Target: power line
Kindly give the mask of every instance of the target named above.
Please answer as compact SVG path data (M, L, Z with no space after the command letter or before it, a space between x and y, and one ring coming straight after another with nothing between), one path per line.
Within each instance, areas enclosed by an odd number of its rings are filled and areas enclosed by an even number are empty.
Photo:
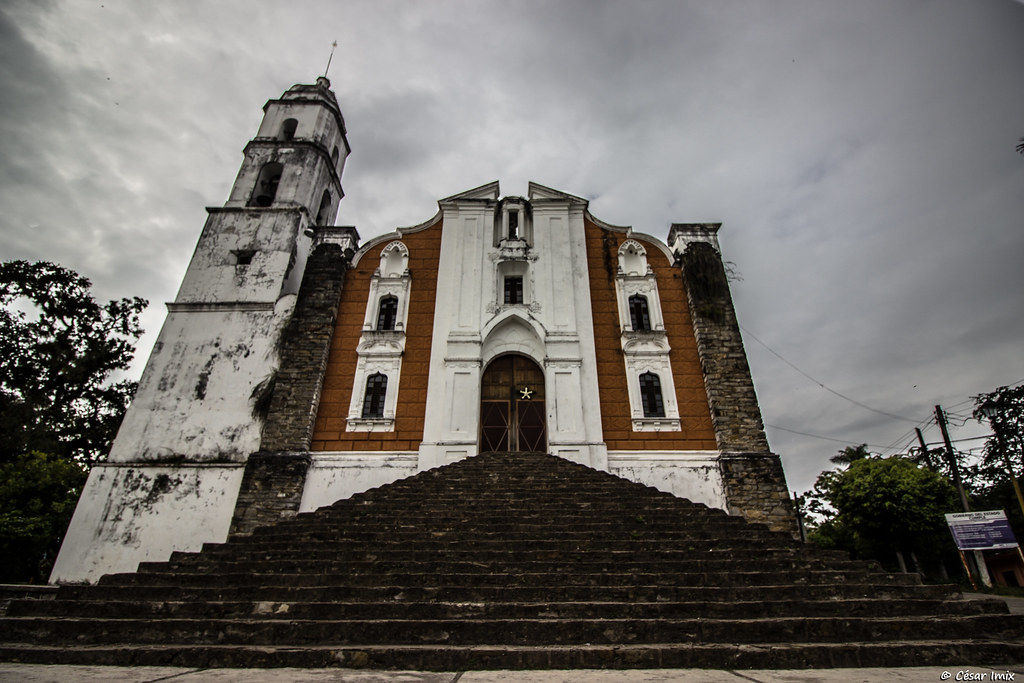
M975 437L969 437L958 439L952 439L950 443L958 443L966 441L973 441L985 439L986 440L992 438L991 436L979 436ZM945 442L934 442L930 443L925 444L931 446L943 446Z
M952 405L947 408L947 413L949 409L954 409L966 404L971 403L975 401L975 397L973 396L969 398L958 403ZM1024 378L1004 386L1008 388L1013 388L1021 384L1024 384Z
M916 439L916 429L926 429L935 422L934 418L930 416L929 417L917 423L914 427L909 429L894 440L890 445L886 447L886 450L893 450L897 443L901 443L905 441L909 438L911 443Z
M853 443L853 440L845 440L808 433L770 424L765 424L766 427L804 436L850 445ZM884 448L880 446L871 444L864 444L867 446L878 449Z
M916 424L920 424L920 420L908 418L885 411L874 408L830 388L795 365L773 349L747 329L740 325L741 330L785 363L802 375L827 391L845 400L865 409L891 418L905 421Z

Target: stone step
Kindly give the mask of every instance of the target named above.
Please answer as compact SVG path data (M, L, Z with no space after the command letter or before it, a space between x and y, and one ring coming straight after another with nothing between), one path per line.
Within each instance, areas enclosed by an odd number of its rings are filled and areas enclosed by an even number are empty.
M961 601L954 586L923 586L916 575L889 574L839 553L818 553L786 536L727 514L551 456L489 454L418 474L221 544L207 544L201 553L175 553L170 563L143 563L138 573L106 576L95 586L64 586L46 607L16 600L10 617L0 620L0 659L207 666L363 666L422 669L678 666L720 668L948 663L959 652L970 662L1024 661L1024 617L1009 615L1002 601Z
M967 616L878 618L850 617L816 617L757 619L466 619L437 620L423 619L344 619L326 620L278 619L163 619L155 620L82 618L0 617L0 630L9 641L108 645L116 643L159 644L312 645L333 644L343 646L392 644L479 645L527 645L540 642L550 645L637 643L837 643L874 640L919 640L958 639L965 633L984 633L988 638L1000 640L1017 637L1024 627L1024 615L971 615Z
M725 619L801 617L884 617L1008 614L1006 603L1001 600L872 599L855 598L818 600L701 601L685 602L547 602L451 601L408 602L386 601L370 602L260 601L172 601L131 602L110 600L63 600L60 604L48 601L43 606L28 600L11 601L8 616L45 616L113 619L218 618L264 618L317 620L350 619L559 619L686 618Z
M387 520L393 518L430 522L436 518L460 519L505 522L511 517L524 520L533 520L543 523L561 523L566 520L598 524L611 524L628 523L632 524L657 523L679 524L694 527L704 524L715 524L724 528L760 530L767 527L752 527L741 518L727 515L722 512L664 509L645 509L640 501L633 502L623 501L621 507L580 507L570 503L542 504L533 500L520 503L496 502L490 505L470 505L456 502L441 504L435 501L428 505L415 505L410 502L393 501L369 504L348 509L330 508L304 513L276 526L282 528L338 518L355 519Z
M750 562L730 558L632 561L583 557L542 560L523 560L514 557L486 560L436 557L430 560L402 559L316 561L308 558L283 560L140 563L136 573L207 577L214 573L227 574L277 575L307 573L360 576L388 576L395 574L457 575L462 574L502 574L511 576L559 573L569 571L582 576L613 574L624 575L661 575L669 579L680 574L708 574L729 573L746 570ZM758 573L787 575L791 572L818 571L855 571L864 569L861 562L835 560L766 558L757 564Z
M197 574L113 574L103 576L97 584L101 586L144 585L148 586L187 587L202 585L223 587L242 586L258 586L270 582L299 586L329 585L342 582L353 585L376 586L422 586L435 585L468 586L530 585L559 586L566 582L566 572L557 570L543 573L531 573L512 570L504 572L491 571L468 573L393 573L382 576L376 573L358 574L349 572L329 573L279 573L254 571L237 573ZM666 585L687 586L761 586L773 584L781 580L796 584L824 584L887 581L909 585L919 584L919 576L909 574L884 574L862 570L801 570L788 571L783 576L760 572L707 573L703 572L659 574L647 572L583 574L572 572L573 584L599 586Z
M753 529L730 522L725 518L699 519L677 514L655 515L640 515L641 519L608 515L603 513L565 511L539 514L532 511L522 511L507 509L484 513L449 509L445 511L422 511L400 510L349 515L343 518L336 515L321 515L309 518L297 518L285 524L271 528L278 532L289 530L314 530L322 528L336 528L340 521L350 524L392 527L429 528L449 526L503 530L516 527L536 527L572 529L576 528L605 530L666 529L681 531L696 531L703 530L728 531L755 536L773 536L772 531Z
M383 533L366 533L360 538L310 540L284 537L255 542L249 537L224 544L204 544L201 552L221 556L237 553L286 552L300 553L337 550L341 552L360 549L388 552L414 547L422 552L457 553L503 549L513 553L534 550L540 550L572 553L583 552L604 552L610 549L636 553L664 550L671 552L686 552L695 554L741 552L750 554L800 552L816 555L820 552L812 547L794 542L786 543L717 541L713 539L679 539L654 542L644 537L610 538L576 538L559 540L539 538L508 539L498 536L468 539L449 533L421 535L405 535L399 538ZM840 551L820 551L824 556L845 559L849 556Z
M360 544L332 544L329 549L317 544L276 546L271 548L216 547L193 553L177 552L171 554L170 563L248 562L270 560L347 561L392 561L396 560L429 561L444 557L451 560L470 560L478 562L506 561L513 555L517 560L530 561L546 560L585 561L589 560L645 562L687 560L695 557L720 556L742 561L754 561L780 559L792 560L849 561L848 553L839 551L818 553L806 548L742 548L722 547L714 550L690 548L670 548L636 544L637 549L623 549L623 544L605 543L600 547L589 545L585 550L569 544L524 544L514 547L496 542L472 545L436 543L431 544L417 543L414 548L395 544L369 549ZM140 568L151 563L141 563Z
M395 645L343 647L332 645L290 646L186 645L45 646L41 645L0 646L0 660L47 664L170 666L201 668L327 668L334 667L432 671L558 669L786 669L868 667L947 666L952 662L982 666L1024 661L1024 645L1018 640L977 640L965 638L952 641L843 642L839 643L655 644L491 646L425 646Z
M527 602L613 601L649 603L672 602L726 602L740 601L873 599L884 601L905 599L954 600L959 594L956 587L947 585L899 585L891 583L839 583L717 587L668 585L598 586L574 584L570 580L558 586L521 585L475 586L457 586L443 585L443 576L437 586L366 586L337 583L320 586L293 586L274 581L258 586L176 586L171 589L165 586L60 586L59 600L112 600L240 601L313 602L410 602L433 601L469 602L491 601L508 603Z
M539 486L520 493L503 491L495 492L483 488L478 491L470 491L460 488L457 493L449 493L446 487L435 492L419 490L405 492L393 490L385 497L355 497L336 502L322 509L322 515L340 511L351 513L376 509L390 510L399 507L413 509L451 509L484 511L512 507L517 509L556 512L561 508L583 512L595 511L626 516L640 513L685 515L695 517L729 519L730 515L720 510L672 497L654 498L642 493L627 495L608 486L606 498L594 498L595 491L589 491L583 496L578 490L561 492L546 490Z
M381 540L392 540L396 542L408 542L422 538L425 533L437 538L452 537L464 542L487 541L506 539L513 543L545 539L564 542L581 542L589 540L604 540L617 537L610 529L594 528L572 529L544 527L540 525L530 528L510 524L505 527L482 530L476 529L458 528L399 526L378 529L346 527L340 524L336 526L321 526L305 528L267 530L238 540L239 545L260 545L267 542L282 541L294 543L301 541L331 542L348 540L375 543ZM676 529L647 529L626 530L621 536L625 539L643 539L650 543L685 543L691 541L710 541L721 537L713 531L692 531ZM793 547L796 542L766 535L749 537L753 541L762 540L770 547Z
M1018 641L974 640L965 638L954 641L917 641L821 643L661 644L477 646L390 645L347 647L312 645L299 648L288 646L205 645L61 646L26 645L0 648L0 660L15 660L30 664L69 665L121 665L203 668L342 668L436 671L563 669L794 669L940 667L953 663L995 667L1024 660L1024 645Z

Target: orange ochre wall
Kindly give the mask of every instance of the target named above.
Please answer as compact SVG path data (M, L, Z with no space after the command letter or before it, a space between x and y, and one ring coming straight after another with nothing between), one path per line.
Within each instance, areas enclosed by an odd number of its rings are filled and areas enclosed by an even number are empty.
M392 240L385 240L370 250L346 276L311 447L312 451L418 451L423 433L442 225L440 221L427 229L403 236L401 240L409 249L412 278L406 338L393 432L345 432L357 361L356 349L361 335L372 273L379 266L380 252ZM608 450L713 450L717 449L681 273L666 260L657 248L649 248L649 262L657 277L660 302L664 316L682 432L633 432L623 359L614 281L618 248L627 236L608 231L588 220L585 227L603 433Z
M395 416L395 430L390 432L346 432L346 425L357 362L357 349L365 316L371 278L380 263L380 253L392 240L385 240L365 254L346 276L311 445L312 451L417 451L422 441L438 273L442 224L441 220L421 231L403 235L400 241L408 247L411 278L405 350L402 360Z
M587 219L585 228L603 434L608 450L713 450L717 448L681 270L671 265L658 247L648 246L648 262L656 276L670 353L670 359L680 416L681 432L633 432L632 427L615 287L615 276L618 264L618 249L627 236L607 230Z

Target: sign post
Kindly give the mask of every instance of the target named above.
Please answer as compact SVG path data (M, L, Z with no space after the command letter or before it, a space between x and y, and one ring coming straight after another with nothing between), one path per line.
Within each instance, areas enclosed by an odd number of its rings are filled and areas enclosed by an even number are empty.
M1005 513L1003 510L993 510L950 514L945 516L965 566L967 564L963 552L967 550L980 551L984 550L1017 548L1019 555L1021 551ZM977 589L975 582L968 572L972 585Z

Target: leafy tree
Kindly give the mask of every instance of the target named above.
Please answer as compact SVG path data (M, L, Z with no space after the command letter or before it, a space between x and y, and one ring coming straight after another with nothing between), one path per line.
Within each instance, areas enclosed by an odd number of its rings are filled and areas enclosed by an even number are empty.
M0 262L0 549L4 559L0 566L0 581L46 581L87 475L87 466L106 455L135 388L135 382L115 380L115 374L128 368L141 330L138 319L147 302L141 298L123 299L97 305L90 293L90 281L53 263Z
M976 407L973 414L976 419L990 422L994 433L986 443L982 461L984 465L999 471L997 476L1006 476L1006 470L996 433L1002 435L1006 454L1015 470L1019 472L1024 462L1024 384L1012 388L1001 387L991 392L974 397ZM986 405L993 405L997 410L995 416L990 419L984 416L981 408Z
M831 463L839 465L849 465L857 461L871 457L870 453L867 449L867 444L862 444L855 447L849 446L845 447L829 459Z
M944 514L959 509L957 490L944 478L903 458L883 458L864 455L853 459L845 470L826 471L819 476L813 491L806 495L806 511L816 516L817 522L809 537L813 542L828 548L847 550L856 557L875 559L890 567L894 558L904 567L908 557L918 568L922 564L934 566L939 563L944 552L953 550ZM859 455L858 449L846 448L838 456Z
M90 463L106 455L136 385L134 381L113 381L114 374L127 368L133 357L135 343L142 332L138 319L148 302L140 298L127 298L100 305L92 299L89 280L54 263L11 261L0 263L0 462L11 462L19 456L34 451Z
M9 461L0 463L0 552L4 558L0 565L0 583L22 582L45 583L57 554L87 475L86 467L79 462L36 452L20 455Z
M986 441L980 464L977 468L979 477L987 481L987 486L977 494L979 509L1004 509L1007 513L1012 526L1019 534L1024 533L1024 516L1021 512L1006 465L1007 460L1019 482L1024 466L1024 385L1013 387L1001 387L991 392L974 397L976 406L973 414L976 419L990 421L994 434ZM993 405L998 412L991 419L984 416L982 406ZM1002 436L1002 445L997 435ZM1005 447L1005 455L1001 449Z

